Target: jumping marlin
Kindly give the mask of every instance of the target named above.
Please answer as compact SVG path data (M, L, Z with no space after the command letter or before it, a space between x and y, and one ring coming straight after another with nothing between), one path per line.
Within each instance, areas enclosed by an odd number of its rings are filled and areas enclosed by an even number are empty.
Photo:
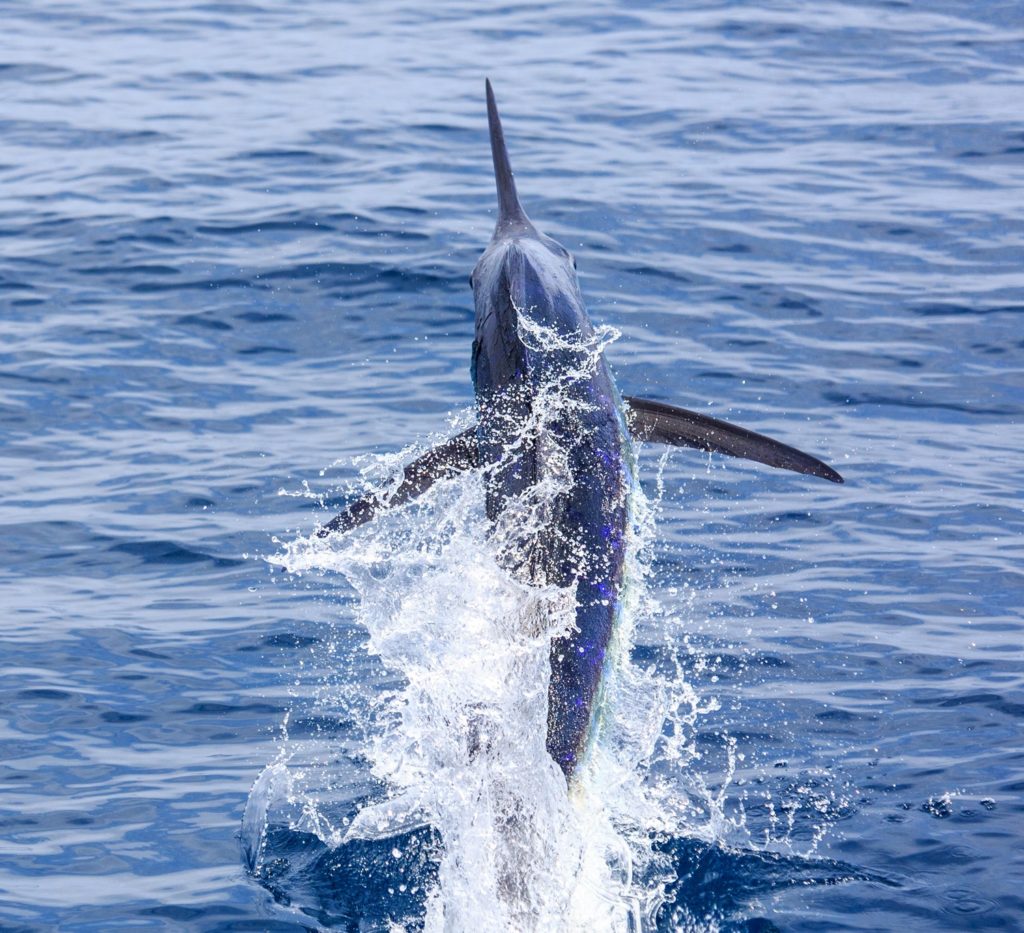
M438 480L480 467L484 474L487 519L494 525L519 524L538 483L554 475L558 487L540 521L523 523L518 536L514 530L500 560L524 579L575 588L575 627L552 641L546 748L570 780L586 749L608 649L620 607L629 525L629 494L635 479L632 438L728 454L841 483L844 479L821 460L765 436L698 413L656 401L620 395L599 346L581 296L574 257L564 247L538 230L520 204L490 81L485 82L491 146L499 206L494 235L470 276L476 311L471 370L477 405L477 424L407 465L399 485L360 498L317 532L321 536L354 528L383 510L411 501ZM557 397L551 405L551 387L557 387Z

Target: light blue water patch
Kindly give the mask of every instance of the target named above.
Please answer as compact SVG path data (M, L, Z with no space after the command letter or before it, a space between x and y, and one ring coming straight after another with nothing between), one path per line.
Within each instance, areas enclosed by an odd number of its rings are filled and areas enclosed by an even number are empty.
M744 930L996 930L1020 927L1024 552L1024 224L1020 211L1024 169L1024 17L1018 4L788 3L511 6L376 4L13 5L5 9L0 66L0 518L6 548L0 580L0 926L22 929L273 929L421 921L439 882L438 834L419 827L405 840L327 848L315 833L270 825L263 887L248 875L238 837L252 781L296 743L319 743L340 810L384 793L360 752L374 725L358 715L400 684L373 655L344 575L286 576L263 560L329 513L300 495L304 483L337 507L361 452L392 452L446 430L448 415L468 407L472 303L466 278L490 235L495 210L482 89L485 74L496 83L522 200L531 216L575 254L592 319L624 334L607 352L621 390L705 410L824 456L847 477L842 488L692 452L641 452L641 481L658 504L647 609L635 636L634 668L678 688L662 725L662 746L636 778L661 787L686 819L652 838L650 926Z

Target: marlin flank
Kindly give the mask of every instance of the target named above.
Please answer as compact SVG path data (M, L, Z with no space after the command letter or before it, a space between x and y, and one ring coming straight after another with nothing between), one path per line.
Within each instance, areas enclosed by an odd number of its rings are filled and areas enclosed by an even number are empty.
M409 502L438 480L481 468L485 485L487 517L494 527L515 523L520 530L502 536L501 564L525 580L575 588L575 628L552 640L546 749L570 781L586 751L608 649L620 613L630 518L629 494L635 486L633 439L722 453L841 483L842 477L822 461L771 438L698 413L656 401L620 395L594 334L580 291L574 258L561 244L541 233L528 217L519 200L493 91L487 80L486 97L499 212L493 236L471 276L476 311L471 370L477 406L477 424L407 465L399 485L360 497L316 533L321 536L347 531L370 520L377 512ZM554 478L557 491L541 504L543 521L521 522L539 483Z

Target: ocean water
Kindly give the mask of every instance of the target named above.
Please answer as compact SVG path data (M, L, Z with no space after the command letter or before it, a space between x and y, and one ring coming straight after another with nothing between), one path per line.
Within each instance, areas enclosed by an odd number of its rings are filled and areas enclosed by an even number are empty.
M1024 11L1017 3L844 2L561 4L87 3L0 3L0 698L0 928L7 930L577 929L762 931L1019 929L1024 923L1024 513ZM604 701L604 729L582 788L569 798L537 748L545 648L560 596L517 587L490 561L478 476L436 486L425 501L334 543L307 537L356 490L471 418L469 273L492 232L495 207L483 96L484 76L494 81L523 201L534 221L576 254L583 292L622 391L703 409L823 456L847 477L843 487L693 451L640 450L641 524L621 660ZM505 770L456 769L460 725L443 713L479 709ZM513 806L528 834L501 822Z

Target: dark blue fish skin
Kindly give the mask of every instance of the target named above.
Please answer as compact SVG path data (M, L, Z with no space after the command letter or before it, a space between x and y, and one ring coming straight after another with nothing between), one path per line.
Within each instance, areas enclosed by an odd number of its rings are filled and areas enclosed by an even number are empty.
M479 413L477 432L482 463L498 464L485 472L488 516L494 523L552 469L565 482L542 526L523 532L506 546L503 561L523 579L574 587L577 601L575 629L552 643L547 749L569 779L584 752L616 616L623 580L632 452L621 401L584 307L570 253L525 221L499 228L473 273L476 320L472 370ZM534 405L555 384L558 396L550 416L531 423ZM531 338L529 324L544 327L546 339Z

